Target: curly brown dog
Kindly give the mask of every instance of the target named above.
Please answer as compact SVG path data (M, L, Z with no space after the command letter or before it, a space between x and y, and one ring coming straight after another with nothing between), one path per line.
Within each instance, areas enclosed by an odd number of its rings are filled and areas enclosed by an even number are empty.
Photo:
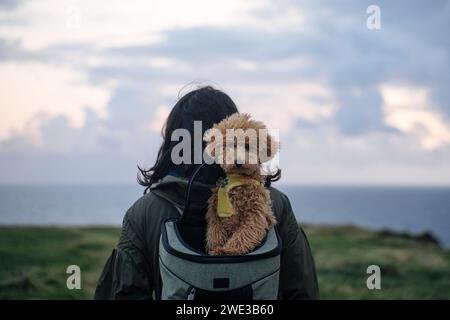
M240 114L236 113L225 119L213 127L204 138L207 143L206 149L215 161L219 163L227 176L224 180L219 181L208 201L206 245L208 253L212 255L241 255L252 251L262 240L269 229L277 223L272 211L270 195L264 184L264 177L261 173L261 164L271 159L277 153L279 146L268 133L266 126L261 122L252 120L248 114ZM232 128L233 135L228 134Z

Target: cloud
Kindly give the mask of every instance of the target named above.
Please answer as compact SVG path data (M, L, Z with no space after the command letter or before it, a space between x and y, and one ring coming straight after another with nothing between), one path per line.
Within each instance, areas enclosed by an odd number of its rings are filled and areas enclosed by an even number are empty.
M372 131L393 131L390 126L389 122L385 123L381 108L382 100L381 94L377 88L367 88L363 89L355 88L353 90L340 92L340 100L339 98L340 107L336 113L335 121L342 132L349 135L358 135Z
M88 86L84 79L84 74L68 66L54 66L50 64L31 62L8 62L0 64L0 106L0 140L8 138L13 131L23 131L27 129L26 125L36 114L43 113L51 116L66 115L74 126L80 126L83 121L83 108L93 108L101 114L109 96L109 92L107 88Z
M416 135L419 139L423 148L431 150L450 144L450 128L438 110L435 110L429 96L429 91L424 88L419 88L399 86L383 84L380 89L382 93L384 101L385 119L386 122L404 132Z
M18 26L14 24L7 25L0 32L0 37L15 37L23 40L23 46L30 50L39 50L54 45L80 43L87 43L100 47L105 47L117 45L133 45L159 41L161 32L173 28L187 28L199 26L238 25L252 18L251 12L257 8L263 7L267 2L251 0L243 2L238 0L221 1L215 3L205 0L197 0L191 3L181 0L148 1L138 0L128 3L121 1L111 1L103 0L94 2L86 0L80 0L65 2L54 0L43 0L38 3L33 1L25 2L14 11L8 12L8 16L14 20L27 21L27 24ZM0 14L0 19L7 14Z
M336 103L335 98L331 89L320 82L311 80L292 84L277 84L233 85L229 86L229 90L239 106L241 111L251 113L257 118L263 119L269 127L289 132L295 129L298 120L308 121L314 123L320 123L324 121L332 119L335 111Z
M250 112L273 128L281 128L282 146L281 163L286 173L284 181L310 183L450 183L450 144L449 41L446 33L450 26L450 3L438 0L428 3L417 1L378 1L381 10L382 30L371 31L366 28L366 9L371 1L284 1L276 1L171 2L97 3L77 1L70 5L47 1L43 5L27 2L0 15L0 21L8 21L0 33L0 78L1 91L0 148L0 169L3 182L33 177L36 181L96 181L107 176L110 181L129 181L137 163L151 164L160 141L159 130L181 87L193 80L202 79L210 80L233 97L242 111ZM67 25L78 11L80 15L80 25ZM66 163L70 172L65 172L60 162ZM22 172L23 177L13 176L14 171ZM130 168L120 173L121 167Z
M155 159L155 151L161 140L159 132L155 132L152 127L161 119L161 109L165 101L155 96L151 89L144 92L124 87L120 87L115 89L106 107L107 116L101 117L92 109L84 109L84 123L79 127L72 126L69 117L65 115L51 116L42 115L36 119L39 136L39 143L34 143L21 133L15 133L8 139L0 143L0 173L3 182L20 183L94 183L104 182L113 183L126 181L130 183L135 182L136 170L136 165L148 166Z
M4 1L0 2L0 8L4 10L10 10L15 9L24 2L22 1L24 0L2 0Z

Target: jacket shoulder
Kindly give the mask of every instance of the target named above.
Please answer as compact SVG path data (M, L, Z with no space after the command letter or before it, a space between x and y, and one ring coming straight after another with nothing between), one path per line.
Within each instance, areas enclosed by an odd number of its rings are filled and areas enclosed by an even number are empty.
M279 214L287 209L291 210L291 207L289 198L282 192L276 188L272 187L269 187L268 190L269 190L273 208L275 214Z
M176 208L172 203L165 199L151 192L149 192L138 199L134 203L127 211L124 220L128 222L137 227L142 227L150 225L154 225L160 223L169 218L176 217L178 216L178 212Z

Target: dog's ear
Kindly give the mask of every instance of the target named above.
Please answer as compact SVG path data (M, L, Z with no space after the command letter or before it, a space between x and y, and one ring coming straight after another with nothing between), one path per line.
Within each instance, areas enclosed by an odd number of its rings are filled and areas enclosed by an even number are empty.
M270 131L266 129L265 128L264 133L262 138L265 138L266 145L261 149L266 149L264 150L260 150L260 154L261 162L263 163L268 161L272 159L276 154L279 150L280 145L278 141L268 132Z
M279 150L279 148L280 146L278 141L274 139L274 138L272 135L268 134L267 137L267 153L270 158L272 158L276 155Z
M213 141L212 140L212 139L214 135L213 134L213 128L206 130L203 137L203 141L207 143L208 144Z
M205 151L210 157L215 158L218 150L220 155L220 153L223 139L222 131L217 127L219 126L215 125L211 129L207 130L204 134L203 140L204 140L206 144Z

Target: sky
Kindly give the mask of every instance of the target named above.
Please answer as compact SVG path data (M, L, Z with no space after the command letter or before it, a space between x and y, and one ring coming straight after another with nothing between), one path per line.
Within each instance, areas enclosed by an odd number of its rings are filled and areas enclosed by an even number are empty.
M136 183L136 166L151 167L161 141L161 128L167 115L179 96L201 85L213 85L229 94L242 112L248 112L274 129L279 129L281 142L280 161L283 184L450 186L450 66L449 59L450 1L315 1L263 0L191 1L173 0L155 1L7 0L0 2L0 184L60 184ZM380 29L368 28L367 22L374 14L366 11L369 5L378 5Z

